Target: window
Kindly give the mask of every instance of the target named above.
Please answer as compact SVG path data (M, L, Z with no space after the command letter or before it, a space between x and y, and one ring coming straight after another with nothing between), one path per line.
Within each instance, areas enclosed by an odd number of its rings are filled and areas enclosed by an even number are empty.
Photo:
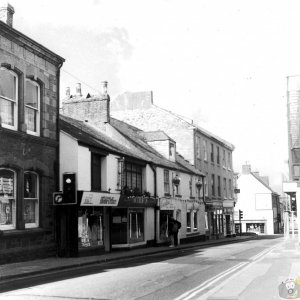
M191 232L191 211L187 211L187 232Z
M227 198L227 182L226 178L223 178L223 185L224 193L224 197Z
M193 197L193 176L190 176L189 184L190 196L191 197Z
M164 169L164 193L169 194L170 194L170 183L169 174L169 170Z
M140 192L142 192L142 167L139 165L134 164L129 162L125 162L124 167L124 180L123 187L125 187L125 186L130 189Z
M175 156L175 145L172 143L170 143L169 146L169 156L172 158L176 157Z
M232 198L233 194L232 193L233 189L232 188L232 181L233 180L229 179L229 197Z
M223 149L222 164L225 169L226 167L226 154L225 149Z
M208 214L209 213L205 212L205 229L208 230L209 229L208 226Z
M204 156L204 160L208 161L206 160L208 159L207 155L208 157L207 152L207 141L205 140L203 140L203 148L204 154L203 154Z
M214 197L215 193L215 176L213 173L211 176L211 186L212 194Z
M193 229L194 231L198 231L198 215L197 210L194 210L193 213Z
M205 177L204 180L204 189L205 195L207 198L208 194L208 186L207 177Z
M13 129L17 129L17 119L18 111L17 113L18 101L18 78L16 74L9 70L1 66L0 71L0 112L1 122L2 126L8 128Z
M101 191L101 156L97 154L93 153L91 155L91 190L97 191Z
M220 164L220 149L217 145L217 164Z
M221 197L221 180L220 176L216 177L218 178L218 187L217 185L218 196Z
M39 135L40 129L39 122L40 124L40 85L35 82L27 79L26 81L25 94L25 122L27 126L27 132L32 134Z
M0 230L15 229L16 227L16 194L15 190L16 188L16 175L14 171L7 169L0 169Z
M139 242L144 240L144 209L130 209L129 212L129 241L130 243L134 243Z
M300 177L300 166L298 165L293 165L293 174L294 172L293 176L296 177Z
M25 172L24 175L24 216L25 228L39 227L39 207L38 186L38 175L32 172Z
M228 151L228 159L227 164L228 162L228 168L231 169L232 169L231 155L230 151L229 153Z
M122 187L123 178L124 170L124 159L122 158L118 158L118 165L117 182L117 189L119 189L119 191Z
M211 162L214 162L214 146L211 142Z
M197 159L201 159L201 151L200 144L201 140L200 142L200 137L197 136L196 139L196 157Z

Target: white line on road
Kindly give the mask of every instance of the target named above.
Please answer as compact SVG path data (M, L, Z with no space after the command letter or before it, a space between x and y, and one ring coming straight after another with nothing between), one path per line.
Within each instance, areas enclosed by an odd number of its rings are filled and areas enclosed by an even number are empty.
M279 245L276 245L264 250L260 252L254 256L249 259L252 262L246 262L240 263L215 276L207 280L198 286L181 295L175 299L173 300L187 300L191 299L200 293L204 290L208 288L212 285L219 281L226 276L227 278L231 273L237 274L237 270L239 270L255 263L263 259L266 255L274 250L274 249L279 247ZM228 279L226 281L230 279L228 277Z

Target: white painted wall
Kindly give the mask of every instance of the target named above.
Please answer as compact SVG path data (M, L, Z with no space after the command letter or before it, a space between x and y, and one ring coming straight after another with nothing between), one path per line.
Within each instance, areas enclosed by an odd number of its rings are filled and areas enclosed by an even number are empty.
M238 222L238 211L241 210L243 211L243 219L242 221L243 231L246 231L246 223L255 222L256 219L258 223L266 222L265 231L266 234L273 234L274 232L273 216L272 201L272 192L260 182L251 174L242 174L237 181L240 191L238 195L238 199L237 203L235 207L236 214L235 215L235 221Z
M86 147L78 146L78 175L77 173L78 179L78 190L89 191L91 190L91 154L88 148Z

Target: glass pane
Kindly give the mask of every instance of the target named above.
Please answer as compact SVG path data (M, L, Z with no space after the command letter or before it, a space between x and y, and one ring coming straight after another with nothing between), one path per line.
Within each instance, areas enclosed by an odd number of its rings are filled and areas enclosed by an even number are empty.
M37 131L37 111L33 109L26 107L25 108L25 122L27 126L27 130L35 132Z
M36 109L38 109L39 90L38 86L30 81L27 80L26 82L25 97L25 105L28 105Z
M0 69L0 95L13 100L16 100L16 78L12 73L5 69Z
M132 243L142 241L144 240L144 213L143 209L138 209L134 210L131 210L129 213L129 237L130 243Z
M11 198L14 197L14 174L12 171L8 170L0 170L0 197L2 196L6 198L7 197Z
M191 212L187 212L187 232L191 232Z
M24 219L25 223L36 223L37 221L37 217L36 215L38 202L35 198L35 200L25 200L24 215Z
M25 173L24 176L24 198L37 198L37 178L36 174L32 173Z
M0 199L0 225L12 225L13 223L13 214L15 210L15 201L11 199L7 200L1 199L1 196Z
M0 114L2 123L5 124L12 126L14 126L14 109L15 103L11 101L2 99L0 99Z

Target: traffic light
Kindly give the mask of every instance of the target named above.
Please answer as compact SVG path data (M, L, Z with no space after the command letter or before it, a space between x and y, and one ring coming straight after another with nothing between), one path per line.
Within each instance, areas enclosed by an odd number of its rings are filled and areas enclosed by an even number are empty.
M296 211L297 210L296 205L296 198L297 197L293 196L291 198L291 211Z
M77 203L77 199L76 180L76 174L74 173L64 173L63 176L63 200L61 204L75 204Z
M243 219L243 211L241 210L239 210L239 220Z

